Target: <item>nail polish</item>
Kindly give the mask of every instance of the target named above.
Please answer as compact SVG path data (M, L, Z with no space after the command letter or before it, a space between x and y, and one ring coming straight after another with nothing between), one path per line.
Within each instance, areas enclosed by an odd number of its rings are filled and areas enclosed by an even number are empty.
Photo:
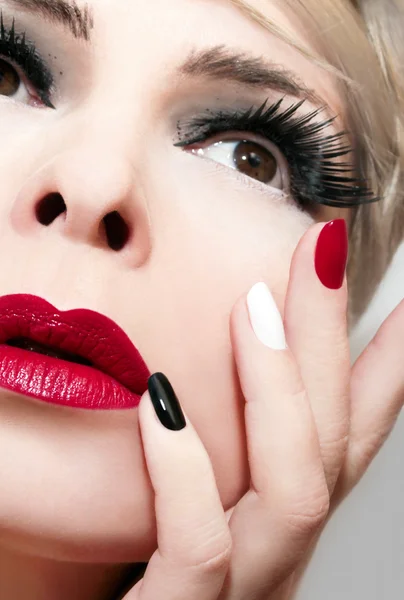
M278 349L283 350L287 348L286 344L284 327L282 319L274 299L267 285L263 282L257 282L250 290L247 296L247 305L251 324L256 337L266 346L272 349Z
M167 377L162 373L157 372L150 376L148 380L148 390L156 413L161 423L168 429L177 431L182 429L187 425L178 399Z
M323 285L330 289L339 289L343 284L348 255L348 237L346 223L344 219L339 219L328 222L323 228L318 239L315 252L315 269L318 276Z

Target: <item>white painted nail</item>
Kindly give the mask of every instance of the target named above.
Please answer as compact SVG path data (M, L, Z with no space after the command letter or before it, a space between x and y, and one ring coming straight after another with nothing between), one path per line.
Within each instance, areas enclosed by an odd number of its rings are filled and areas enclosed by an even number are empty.
M279 350L283 350L287 348L283 323L281 316L271 293L267 285L263 282L259 282L252 287L247 296L247 302L251 323L254 331L258 339L266 346L272 349Z

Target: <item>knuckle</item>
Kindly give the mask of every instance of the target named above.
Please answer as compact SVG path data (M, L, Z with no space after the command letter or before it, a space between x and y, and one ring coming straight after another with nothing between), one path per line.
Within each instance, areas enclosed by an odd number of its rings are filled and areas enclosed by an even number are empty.
M299 533L306 536L313 534L323 523L329 513L330 505L328 490L326 492L314 495L310 498L300 499L294 503L290 503L284 512L284 518L286 527L294 533Z
M344 431L341 431L340 434L325 440L322 440L321 445L321 450L325 453L327 453L333 456L344 456L348 447L349 439L349 425L344 426Z
M207 560L200 562L197 569L205 573L214 573L218 572L227 571L228 569L231 558L232 550L231 543L223 550Z
M232 553L232 541L230 533L225 533L214 539L213 539L203 547L196 548L193 552L189 554L187 561L187 566L204 574L215 573L225 571L228 569Z
M348 449L349 443L349 433L344 433L340 436L321 441L321 454L323 462L329 475L330 475L334 470L337 476L342 465Z
M304 535L310 535L322 525L328 514L330 509L330 495L324 471L321 476L317 475L312 479L313 483L309 484L309 478L305 478L300 484L294 486L293 490L283 490L281 506L281 509L285 526L293 533L300 533Z

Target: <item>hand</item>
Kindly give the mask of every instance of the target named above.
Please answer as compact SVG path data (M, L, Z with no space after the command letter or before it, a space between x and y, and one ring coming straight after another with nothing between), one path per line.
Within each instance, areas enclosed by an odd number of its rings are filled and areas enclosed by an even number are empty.
M269 600L290 598L297 582L330 515L360 479L390 432L402 407L404 388L400 329L404 333L404 302L391 314L351 370L346 320L347 298L346 279L340 289L330 289L321 283L314 267L315 248L324 224L316 224L306 232L294 253L284 311L284 327L288 348L274 349L274 340L282 348L282 326L266 346L254 335L244 294L234 305L230 322L231 340L243 394L246 400L245 419L251 479L250 489L227 515L223 510L209 457L189 420L185 417L187 426L177 431L166 429L158 422L148 392L142 398L139 408L139 418L147 465L154 490L158 535L158 548L151 558L144 576L126 596L125 600ZM281 321L273 308L266 321L275 332Z

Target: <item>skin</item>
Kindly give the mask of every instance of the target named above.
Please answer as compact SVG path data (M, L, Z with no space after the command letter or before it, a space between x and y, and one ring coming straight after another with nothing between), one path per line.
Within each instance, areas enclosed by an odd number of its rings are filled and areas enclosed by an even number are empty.
M56 25L46 24L37 17L3 11L31 32L46 57L51 51L60 80L60 101L55 111L0 97L2 145L1 156L0 250L12 260L3 261L0 294L29 293L41 296L62 310L88 308L106 314L122 327L141 353L151 372L161 371L168 376L210 459L223 509L231 509L248 489L250 478L244 423L244 398L228 325L235 302L258 281L266 281L283 315L290 265L298 242L313 223L348 215L344 211L322 207L315 215L304 212L279 190L256 182L230 168L173 146L177 121L190 105L207 106L261 103L268 97L279 100L280 92L249 90L201 79L174 78L172 72L191 49L222 44L266 56L292 70L330 106L331 114L340 114L333 131L342 129L343 113L334 80L280 40L274 38L224 0L153 0L147 3L118 0L91 0L94 16L92 51ZM88 412L54 407L0 389L0 479L7 482L0 495L0 583L16 600L30 600L35 589L43 600L70 598L100 600L122 575L125 563L149 560L157 545L154 494L140 433L138 410ZM117 209L133 229L133 237L121 253L109 249L98 230L104 215ZM34 207L46 191L59 191L67 204L67 214L46 228L36 221ZM275 3L267 2L266 13L281 26L296 28ZM342 295L337 302L340 325L343 321L347 299ZM303 114L314 108L307 103Z

